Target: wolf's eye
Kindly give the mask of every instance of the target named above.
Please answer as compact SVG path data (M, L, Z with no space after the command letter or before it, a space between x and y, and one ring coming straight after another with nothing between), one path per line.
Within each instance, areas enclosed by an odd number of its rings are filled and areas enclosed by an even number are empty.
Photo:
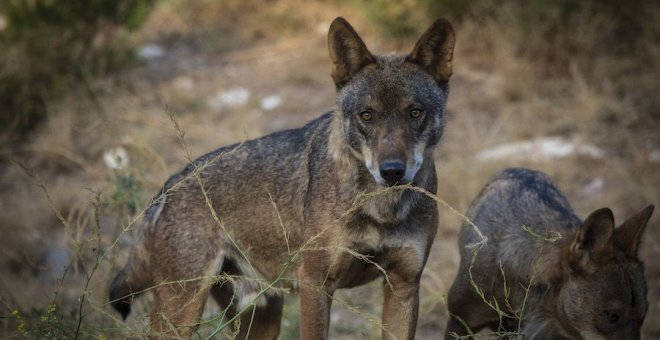
M608 322L614 324L618 323L618 322L620 318L618 313L614 311L606 311L605 314L606 318Z
M372 113L369 111L364 111L360 113L360 116L361 120L366 121L371 121L373 118Z
M410 117L414 118L418 118L422 115L422 111L418 109L412 109L410 112Z

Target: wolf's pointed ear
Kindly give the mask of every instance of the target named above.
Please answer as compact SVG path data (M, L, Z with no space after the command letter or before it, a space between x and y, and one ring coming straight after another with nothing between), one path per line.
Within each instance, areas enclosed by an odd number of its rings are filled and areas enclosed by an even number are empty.
M349 23L343 17L338 17L331 23L328 35L328 45L330 57L333 64L332 73L332 77L338 89L342 87L351 79L354 74L366 65L375 61L374 57L368 50L365 44Z
M614 232L614 218L611 210L607 208L601 208L591 213L582 225L571 245L570 251L579 266L584 269L588 269L593 261L598 262L602 259L607 258L612 254L613 249L612 236Z
M452 63L455 40L455 34L452 26L449 21L441 18L434 22L422 36L416 44L411 54L408 56L407 61L415 63L419 65L432 75L436 81L441 82L447 81L452 73Z
M640 241L640 237L644 230L654 210L654 205L650 205L633 216L616 229L614 233L614 244L623 251L627 258L636 258L638 254L638 249Z

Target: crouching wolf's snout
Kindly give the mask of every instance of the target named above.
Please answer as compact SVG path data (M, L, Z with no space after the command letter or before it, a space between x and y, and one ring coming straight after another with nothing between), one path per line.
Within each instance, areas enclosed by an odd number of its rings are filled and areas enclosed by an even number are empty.
M226 325L233 325L240 339L276 339L279 333L285 291L300 289L301 339L327 339L332 298L335 290L357 286L386 276L381 327L384 339L414 339L418 311L420 278L436 233L438 214L435 201L421 192L436 192L436 174L432 152L442 137L455 34L447 20L438 20L423 34L409 55L373 55L352 27L341 17L331 24L328 36L332 73L337 92L336 108L300 128L280 132L216 150L200 157L167 181L147 212L136 244L126 265L113 280L110 295L113 306L125 317L129 315L133 295L149 290L154 295L150 333L155 337L189 337L197 327L208 295L221 306ZM389 191L382 188L399 184L409 184Z
M490 182L473 202L469 215L472 221L490 241L479 250L467 246L480 240L470 224L462 226L460 242L461 262L458 274L448 294L448 306L451 317L447 325L445 340L465 336L486 327L527 339L639 339L641 326L648 308L643 265L638 256L638 248L644 230L654 209L652 205L643 209L616 228L612 211L607 208L595 210L583 222L576 216L568 202L545 174L527 169L506 169Z

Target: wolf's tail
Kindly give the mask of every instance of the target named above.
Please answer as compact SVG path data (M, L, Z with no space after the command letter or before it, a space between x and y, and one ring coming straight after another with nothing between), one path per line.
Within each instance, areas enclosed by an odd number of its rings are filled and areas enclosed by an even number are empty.
M125 267L118 272L111 283L109 297L111 305L121 314L125 321L130 312L132 300L153 285L150 273L148 259L148 253L145 248L144 242L144 234L146 230L154 227L165 204L167 184L155 198L146 213L139 230L141 234L139 242L133 249L131 254ZM174 176L167 182L173 181Z
M139 295L145 290L150 287L150 280L146 266L145 259L138 255L139 251L136 248L129 258L128 262L125 267L118 272L111 283L109 297L112 307L119 312L125 321L130 312L133 299Z

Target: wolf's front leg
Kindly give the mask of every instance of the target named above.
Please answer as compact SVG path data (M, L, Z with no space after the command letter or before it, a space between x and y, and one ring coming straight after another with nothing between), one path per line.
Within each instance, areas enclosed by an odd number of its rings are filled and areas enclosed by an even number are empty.
M320 340L328 338L329 322L333 290L327 282L327 270L325 266L314 265L320 262L311 261L308 257L299 270L300 300L300 335L302 340Z
M413 260L415 256L396 256L400 260L396 262L387 270L387 280L384 281L384 299L382 321L383 325L382 336L383 339L396 339L401 340L414 339L418 315L419 301L419 287L421 275L423 268L422 261Z
M384 300L382 320L383 324L382 339L395 339L402 340L414 338L418 315L419 297L419 282L410 282L398 281L390 276L391 286L386 281L384 284Z

